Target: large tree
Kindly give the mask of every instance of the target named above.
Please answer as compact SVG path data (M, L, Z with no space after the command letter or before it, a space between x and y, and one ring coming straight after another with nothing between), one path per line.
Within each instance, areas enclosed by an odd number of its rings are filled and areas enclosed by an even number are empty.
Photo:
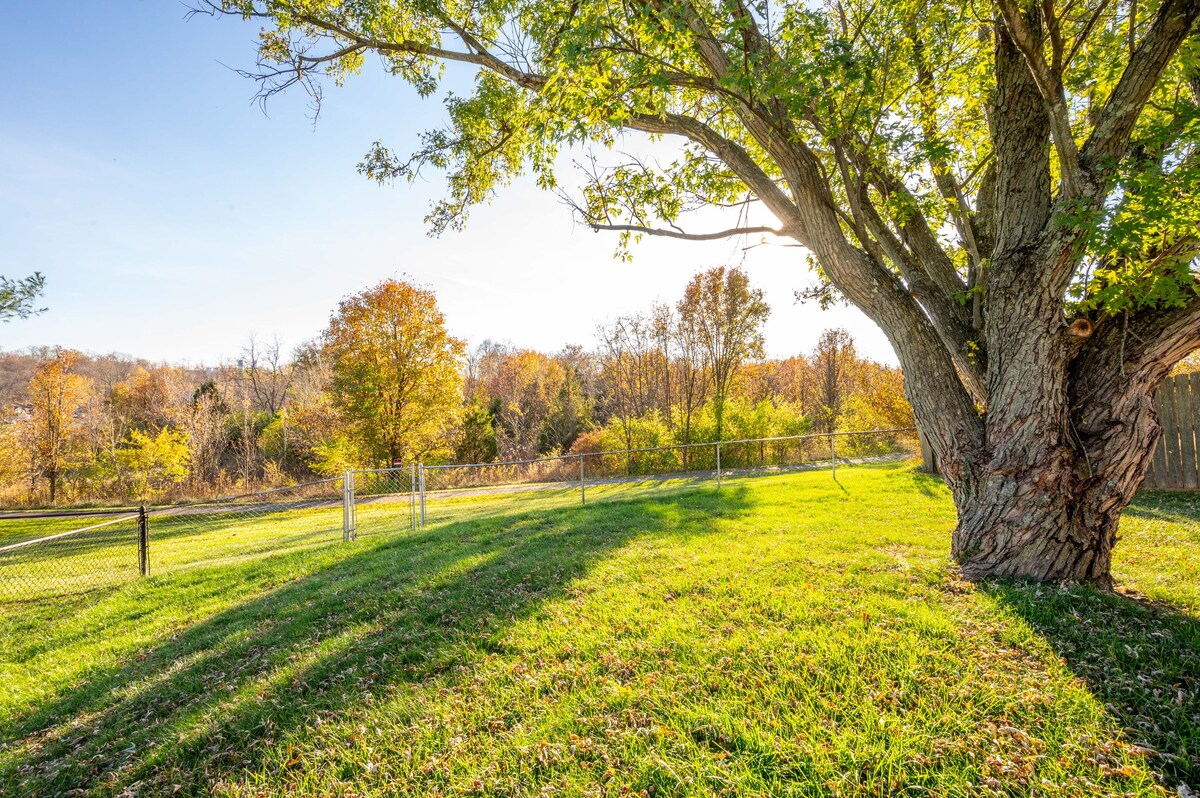
M412 158L375 145L360 168L376 180L409 179L426 165L450 171L448 195L428 216L434 231L461 226L470 208L525 169L553 188L557 154L568 145L612 145L622 129L679 142L676 159L584 159L586 183L575 202L586 223L632 236L651 234L688 238L773 234L802 245L830 289L856 305L882 328L898 354L918 423L936 451L960 511L952 549L968 578L1002 574L1106 584L1119 515L1141 482L1158 430L1151 395L1173 363L1200 344L1200 300L1196 282L1197 73L1193 29L1200 0L994 2L734 0L520 0L353 2L346 0L228 0L220 10L266 20L256 76L265 95L299 83L319 99L322 78L341 81L374 53L390 72L431 95L447 61L473 65L479 72L469 93L447 99L448 126L428 133ZM737 206L739 223L714 232L687 231L681 219L689 209Z
M448 445L450 433L462 414L462 383L458 363L465 353L465 344L448 333L434 293L407 282L390 279L341 301L324 335L324 352L331 365L334 403L353 427L360 445L377 462L411 462Z

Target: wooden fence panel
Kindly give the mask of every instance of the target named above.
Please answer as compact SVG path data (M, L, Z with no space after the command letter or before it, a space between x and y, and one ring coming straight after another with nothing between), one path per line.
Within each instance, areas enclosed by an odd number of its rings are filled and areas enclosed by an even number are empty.
M1162 427L1162 433L1146 478L1145 487L1151 488L1200 490L1200 400L1200 372L1169 377L1160 388L1155 397L1155 404Z
M1184 488L1194 491L1200 487L1197 482L1198 476L1196 429L1196 390L1198 386L1197 373L1175 376L1176 416L1179 426L1181 456L1183 461L1182 483Z

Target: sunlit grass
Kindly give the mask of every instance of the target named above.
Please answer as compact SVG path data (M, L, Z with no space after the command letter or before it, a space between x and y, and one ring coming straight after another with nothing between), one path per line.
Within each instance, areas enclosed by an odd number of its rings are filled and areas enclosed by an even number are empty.
M1120 528L1120 539L1114 553L1116 572L1140 591L1155 599L1174 603L1196 615L1200 615L1200 493L1146 491L1124 514Z
M76 514L70 514L63 517L49 518L40 517L28 518L0 518L0 546L5 546L85 527L122 517L121 515L87 516Z
M1177 504L1152 539L1129 517L1116 573L1133 590L1183 606L1179 611L1077 589L970 585L957 581L946 557L954 509L942 484L898 464L824 472L734 480L722 486L657 483L626 500L591 493L583 507L568 492L430 502L430 527L409 531L407 503L396 503L393 530L278 554L247 550L216 567L192 567L79 598L0 609L0 794L23 795L710 795L1154 795L1200 777L1197 755L1200 655L1195 606L1173 582L1195 574L1195 511ZM1180 552L1157 570L1150 547L1164 535Z

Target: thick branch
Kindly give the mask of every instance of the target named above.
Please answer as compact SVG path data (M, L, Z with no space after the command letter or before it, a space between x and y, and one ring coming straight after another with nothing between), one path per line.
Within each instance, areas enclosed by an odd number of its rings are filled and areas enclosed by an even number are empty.
M917 199L899 177L886 170L870 158L867 145L858 137L845 132L833 136L819 120L810 117L809 121L824 135L828 137L837 151L844 154L846 159L854 168L863 183L871 185L886 199L894 195L903 201L896 204L908 211L903 217L893 213L892 222L903 238L903 247L911 249L913 262L939 290L946 301L952 303L955 295L967 289L953 263L938 241L923 213L919 211ZM868 198L862 197L860 201L864 207L871 205Z
M1053 135L1054 146L1059 157L1064 197L1071 198L1078 196L1082 188L1080 158L1071 128L1067 103L1061 74L1045 62L1040 31L1032 28L1014 0L999 0L999 6L1007 31L1023 57L1045 104Z
M1080 355L1079 360L1088 367L1099 370L1106 367L1129 373L1147 370L1165 376L1175 364L1200 347L1200 294L1182 306L1170 308L1148 309L1127 316L1113 316L1099 324L1088 349Z
M710 126L696 119L684 115L667 113L662 115L633 114L621 124L626 128L659 135L680 135L698 143L722 160L783 224L782 234L792 236L807 244L794 203L772 178L762 169L741 145L723 136Z
M1111 459L1112 447L1129 447L1127 430L1135 426L1139 418L1155 412L1153 396L1173 365L1200 346L1200 295L1182 307L1144 310L1131 316L1112 317L1100 323L1091 337L1086 340L1071 366L1071 408L1074 430L1091 463L1103 463ZM1147 452L1153 447L1153 433L1141 445ZM1093 476L1109 480L1114 476L1100 471Z
M995 67L997 83L992 111L989 115L996 167L995 221L993 263L1022 248L1035 245L1045 230L1051 214L1051 182L1049 158L1046 148L1050 133L1050 124L1045 104L1019 50L1003 25L997 24L995 39Z

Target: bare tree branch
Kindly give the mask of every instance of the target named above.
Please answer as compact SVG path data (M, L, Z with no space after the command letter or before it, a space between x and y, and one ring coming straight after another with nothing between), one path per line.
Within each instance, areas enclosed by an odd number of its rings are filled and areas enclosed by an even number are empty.
M768 234L776 236L785 236L782 230L768 226L751 226L730 228L725 230L708 233L687 233L682 231L634 224L608 224L589 222L589 227L596 231L615 231L634 232L643 234L695 241L717 240L747 234Z

